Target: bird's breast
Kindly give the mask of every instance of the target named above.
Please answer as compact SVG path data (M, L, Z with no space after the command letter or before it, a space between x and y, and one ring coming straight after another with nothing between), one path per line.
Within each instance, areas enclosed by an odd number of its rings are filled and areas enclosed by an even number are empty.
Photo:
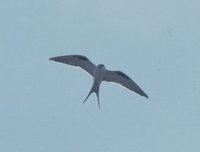
M99 69L98 67L94 69L94 81L97 82L101 82L103 80L105 73L106 70L102 68Z

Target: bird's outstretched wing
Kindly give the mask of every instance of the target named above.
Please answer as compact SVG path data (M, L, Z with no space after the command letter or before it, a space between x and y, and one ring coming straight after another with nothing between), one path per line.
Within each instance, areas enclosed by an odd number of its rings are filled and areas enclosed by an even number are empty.
M59 56L50 58L50 60L57 61L55 62L60 62L66 64L79 67L81 68L93 76L93 71L96 65L91 62L87 57L80 55L67 55L63 56Z
M120 71L111 71L107 70L104 76L104 79L102 80L110 82L118 83L123 86L139 94L140 95L145 97L148 98L148 96L134 81L128 76L124 73Z

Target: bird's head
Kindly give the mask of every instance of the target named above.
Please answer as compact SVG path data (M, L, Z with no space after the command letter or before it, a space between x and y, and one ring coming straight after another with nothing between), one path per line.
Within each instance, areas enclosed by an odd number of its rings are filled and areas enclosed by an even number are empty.
M103 69L101 68L105 69L105 66L103 64L99 64L98 67L98 69Z

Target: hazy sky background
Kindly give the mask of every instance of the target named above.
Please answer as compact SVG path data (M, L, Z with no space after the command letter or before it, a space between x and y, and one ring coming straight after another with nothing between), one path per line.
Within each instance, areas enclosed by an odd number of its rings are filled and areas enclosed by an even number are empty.
M200 130L200 17L199 0L117 0L5 0L0 0L0 126L0 151L5 152L133 152L177 152L200 151ZM96 64L103 63L108 69L121 70L131 77L150 96L148 100L112 83L102 83L100 91L101 111L98 107L96 96L92 95L88 100L86 104L82 104L90 89L93 81L91 76L81 70L49 61L48 58L59 55L66 55L68 54L82 54L87 56Z

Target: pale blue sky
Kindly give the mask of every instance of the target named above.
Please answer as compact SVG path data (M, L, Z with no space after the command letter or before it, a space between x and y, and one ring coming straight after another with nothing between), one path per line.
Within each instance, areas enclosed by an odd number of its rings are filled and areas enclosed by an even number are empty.
M200 150L200 73L200 15L200 0L170 0L166 1L162 0L57 0L0 0L0 67L1 71L0 82L0 151L5 152L115 152L184 152ZM95 64L102 63L109 69L121 70L127 74L140 85L143 90L149 95L150 99L146 99L116 85L108 83L102 83L100 91L101 110L98 109L96 95L91 95L86 104L82 104L89 91L92 84L92 78L86 73L78 69L65 66L48 60L49 57L68 54L80 54L88 56Z

